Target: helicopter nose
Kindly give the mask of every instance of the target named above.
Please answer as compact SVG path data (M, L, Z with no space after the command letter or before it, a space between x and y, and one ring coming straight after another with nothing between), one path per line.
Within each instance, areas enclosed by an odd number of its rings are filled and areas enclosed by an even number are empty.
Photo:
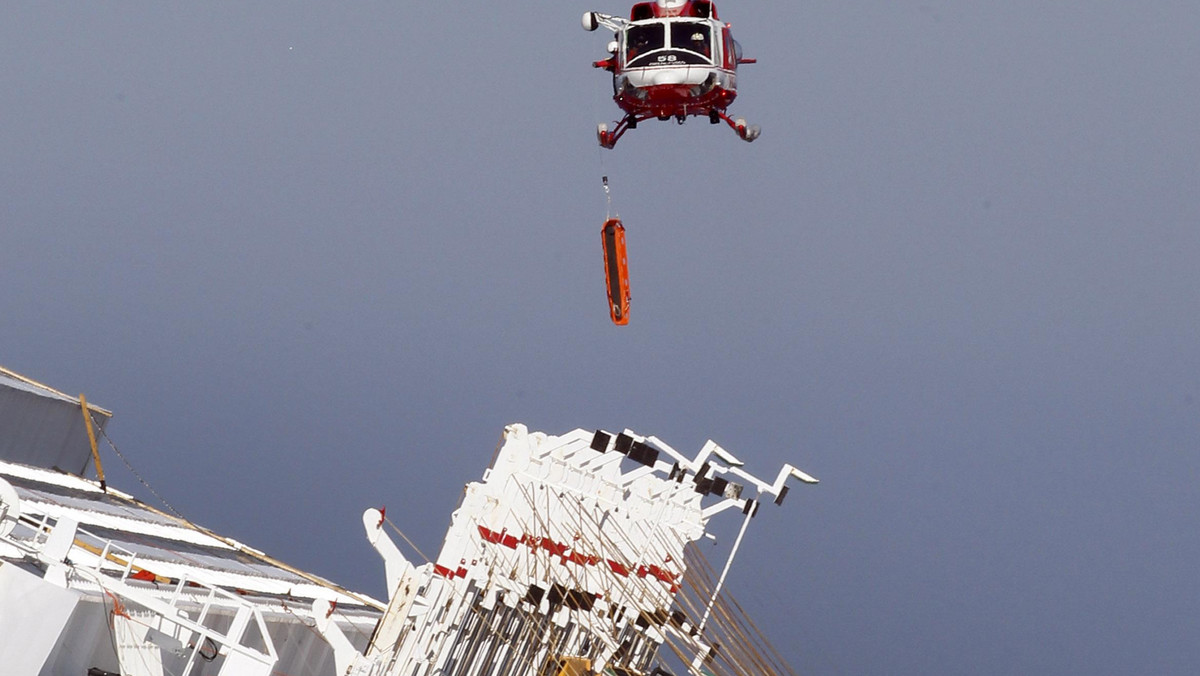
M684 75L683 71L671 69L654 72L651 77L651 85L674 85L683 83L684 79Z

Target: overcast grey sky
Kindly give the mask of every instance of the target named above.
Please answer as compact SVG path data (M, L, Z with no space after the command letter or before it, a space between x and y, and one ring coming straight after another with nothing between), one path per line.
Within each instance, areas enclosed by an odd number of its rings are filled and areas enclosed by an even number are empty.
M360 511L379 505L427 552L436 551L463 484L480 476L507 422L547 431L628 427L692 453L711 437L768 474L789 460L823 480L758 518L735 571L734 591L801 674L1200 674L1200 424L1200 237L1199 4L1195 1L719 3L750 57L733 111L764 127L752 146L705 122L642 124L609 153L595 147L595 122L616 118L606 74L591 68L607 39L578 28L583 10L625 13L627 3L17 2L4 6L0 43L0 364L116 411L109 433L147 480L191 519L352 587L383 596L383 569L361 534ZM628 230L633 301L630 327L612 327L606 314L600 242L605 172ZM110 483L146 495L110 454Z

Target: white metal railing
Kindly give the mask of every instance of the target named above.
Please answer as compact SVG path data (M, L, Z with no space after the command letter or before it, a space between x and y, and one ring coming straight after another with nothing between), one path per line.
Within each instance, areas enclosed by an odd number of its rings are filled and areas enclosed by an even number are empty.
M189 650L182 675L190 674L204 645L211 644L224 659L219 676L270 676L278 658L260 609L240 596L194 576L184 575L171 581L173 587L166 599L161 591L133 584L131 577L144 570L137 562L137 553L78 526L74 520L44 514L20 514L20 523L33 530L32 538L17 538L7 533L2 539L44 564L47 569L46 577L66 587L68 574L95 583L102 591L150 613L150 622L143 621L141 612L137 623L172 637ZM229 630L218 630L206 624L215 608L234 615ZM254 628L263 649L247 645ZM130 651L148 650L154 642L147 638ZM62 575L51 575L58 570Z

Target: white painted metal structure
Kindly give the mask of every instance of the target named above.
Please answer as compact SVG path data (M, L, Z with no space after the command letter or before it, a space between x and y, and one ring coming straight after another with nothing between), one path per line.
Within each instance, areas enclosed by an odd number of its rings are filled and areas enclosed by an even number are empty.
M366 653L354 651L335 626L318 623L336 651L339 673L354 676L519 676L599 673L621 676L651 673L659 646L668 640L689 650L691 674L702 675L712 650L699 626L703 618L674 605L684 575L685 547L704 536L710 518L729 509L741 509L747 520L753 516L764 493L781 502L789 477L814 484L816 480L787 464L771 484L744 471L738 459L710 440L695 458L687 458L654 437L578 430L558 437L530 432L522 424L507 427L503 444L481 482L468 484L437 560L414 567L383 532L384 516L374 509L363 514L368 537L384 560L390 592L389 606ZM313 613L320 619L329 605L317 601Z
M39 468L0 462L0 672L6 676L83 676L90 671L128 676L336 676L332 650L316 631L309 610L316 597L339 602L333 619L354 645L365 647L384 605L279 563L248 547L152 509L129 496L82 478Z
M373 508L362 515L368 539L384 560L389 599L386 605L288 566L242 544L156 510L119 491L61 471L0 460L0 676L420 676L660 676L658 648L669 643L681 667L695 676L718 674L710 620L722 620L717 598L748 525L764 495L783 501L789 478L815 484L815 479L786 464L771 483L746 472L740 460L711 441L690 459L654 437L578 430L560 436L532 433L517 423L506 428L503 443L481 481L468 484L437 559L414 566L384 532L385 516ZM699 585L687 569L692 544L704 536L712 517L739 508L745 519L722 572L713 584ZM81 402L4 371L0 390L46 399L82 420ZM23 452L24 431L0 425L0 441ZM23 407L6 421L41 425ZM742 676L769 672L753 665L733 671Z

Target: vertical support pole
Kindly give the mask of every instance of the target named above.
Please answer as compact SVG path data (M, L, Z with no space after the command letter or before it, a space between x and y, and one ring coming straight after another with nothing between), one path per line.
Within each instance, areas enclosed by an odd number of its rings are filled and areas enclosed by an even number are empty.
M712 595L699 626L699 631L703 632L705 626L728 574L735 556L742 541L750 521L755 511L754 506L747 511L742 525L721 575L713 591Z
M92 454L96 469L100 485L102 491L107 492L105 478L100 458L98 452L98 448L89 408L85 396L81 393L79 398Z

